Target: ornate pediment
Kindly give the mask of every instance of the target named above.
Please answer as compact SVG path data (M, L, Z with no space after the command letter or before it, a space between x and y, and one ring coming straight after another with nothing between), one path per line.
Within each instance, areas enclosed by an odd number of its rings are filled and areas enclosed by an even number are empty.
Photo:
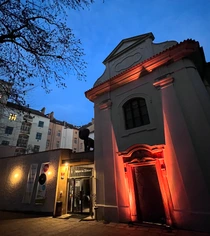
M125 39L122 40L108 56L103 62L105 64L110 61L124 53L128 50L129 50L133 47L139 44L149 38L152 38L150 39L154 40L154 35L151 33L148 33L144 34L137 36Z
M159 159L163 158L163 146L161 145L157 145L152 146L141 144L138 144L131 146L129 149L123 152L118 153L119 156L122 156L124 163L138 163L143 162L154 161L155 159Z
M155 55L159 55L161 52L166 51L178 43L175 41L168 41L160 43L152 43L154 37L152 33L149 33L122 40L118 45L109 55L103 62L106 67L104 72L98 79L94 84L94 88L95 87L112 78L139 64L144 62L148 64L148 60L150 59L154 61L153 59ZM151 71L151 67L147 67L147 71ZM154 67L154 63L151 63L151 66Z

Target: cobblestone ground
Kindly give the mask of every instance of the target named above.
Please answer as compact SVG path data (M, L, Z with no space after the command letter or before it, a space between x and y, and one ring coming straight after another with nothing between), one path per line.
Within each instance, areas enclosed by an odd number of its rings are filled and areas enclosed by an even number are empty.
M201 233L189 231L179 230L172 230L170 231L164 228L157 227L133 226L132 227L126 224L118 224L114 223L104 224L103 222L91 221L81 221L77 219L69 218L71 219L61 219L49 217L40 217L29 215L22 214L18 213L14 213L0 212L0 236L51 236L55 235L62 236L115 236L152 236L160 236L164 235L167 236L171 235L172 236L206 236L210 234L205 233Z

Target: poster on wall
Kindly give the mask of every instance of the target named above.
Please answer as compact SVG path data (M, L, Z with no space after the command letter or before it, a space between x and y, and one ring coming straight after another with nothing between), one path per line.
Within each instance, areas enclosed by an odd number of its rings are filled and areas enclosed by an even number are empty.
M26 188L23 198L22 203L25 203L30 204L31 202L31 200L34 188L35 181L37 173L38 164L31 164L30 167L27 180Z
M45 163L42 163L40 170L39 178L38 179L37 190L35 200L35 204L39 204L40 205L44 204L46 196L46 192L47 178L47 174L49 170L49 162Z

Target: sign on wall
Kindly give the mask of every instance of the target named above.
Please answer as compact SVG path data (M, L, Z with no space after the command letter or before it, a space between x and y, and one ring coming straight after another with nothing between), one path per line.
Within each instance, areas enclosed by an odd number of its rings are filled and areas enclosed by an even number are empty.
M76 166L72 166L71 168L70 166L70 178L86 177L91 177L92 175L92 168L88 168Z
M31 202L31 200L33 192L35 181L37 173L38 164L31 164L28 175L27 181L26 188L23 198L22 203L26 203L30 204Z
M42 204L40 205L44 204L46 196L46 191L47 177L47 173L49 170L49 162L45 163L42 163L40 170L40 172L37 186L37 190L35 199L35 203L38 204Z

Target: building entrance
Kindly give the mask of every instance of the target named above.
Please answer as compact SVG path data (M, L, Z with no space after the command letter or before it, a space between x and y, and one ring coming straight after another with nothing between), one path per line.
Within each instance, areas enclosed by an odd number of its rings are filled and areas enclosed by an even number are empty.
M156 171L155 165L141 165L134 168L133 169L133 175L135 191L137 210L138 220L142 222L165 223L165 214L161 193L160 188Z
M91 200L92 192L92 177L91 179L92 173L92 168L76 167L71 167L70 171L71 175L69 181L68 202L68 212L71 213L81 214L84 213L89 214L91 213L92 205L92 198Z
M90 191L90 179L84 179L86 178L82 179L70 179L69 184L69 191L68 208L68 212L81 214L82 213L90 213L91 206Z

